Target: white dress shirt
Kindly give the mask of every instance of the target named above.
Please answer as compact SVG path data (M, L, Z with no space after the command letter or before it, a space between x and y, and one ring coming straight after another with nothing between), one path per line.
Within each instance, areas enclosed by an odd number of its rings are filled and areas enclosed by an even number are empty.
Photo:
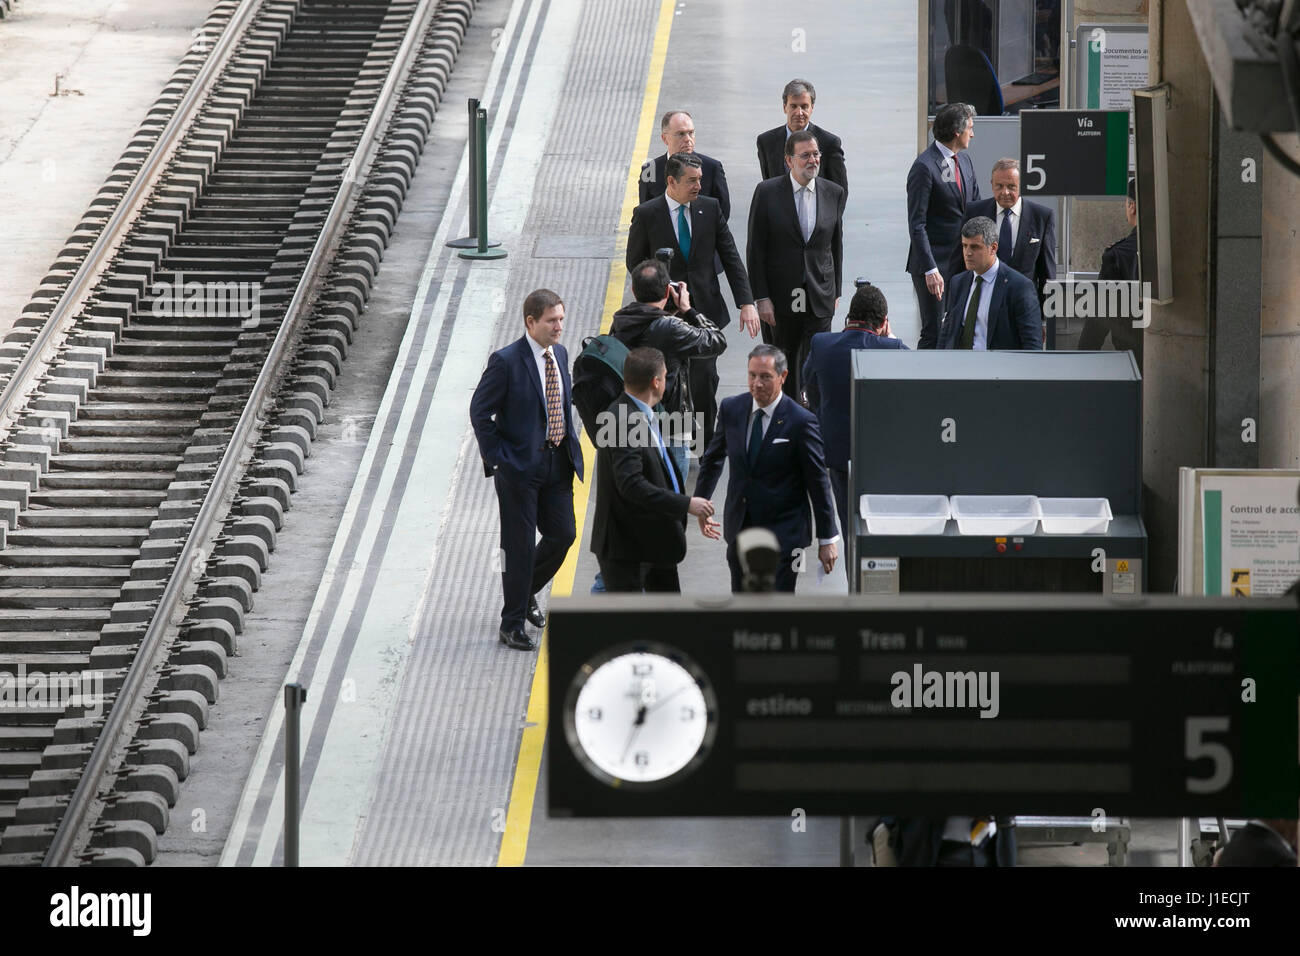
M784 392L778 394L777 398L767 406L760 406L755 398L751 398L751 411L746 423L745 440L747 450L749 437L752 432L754 417L759 411L761 407L763 411L762 432L764 439L772 423L773 416L776 408L782 400ZM819 545L824 545L836 543L840 540L841 535L837 534L831 538L818 540Z
M757 400L751 397L751 411L746 424L745 441L748 448L749 437L752 431L754 417L761 407L764 412L762 427L762 436L765 437L771 424L775 409L782 399L785 393L781 392L768 406L759 406Z
M989 312L992 295L993 284L1000 261L995 257L992 266L985 272L979 275L981 279L980 288L980 297L977 314L977 320L972 347L973 350L987 350ZM971 288L962 305L962 309L959 319L964 320L971 296L975 294L976 282L972 279Z
M665 198L667 201L670 219L674 234L677 235L678 231L678 210L683 204L677 202L665 193ZM693 237L693 225L690 204L685 204L686 212L686 219L688 231Z

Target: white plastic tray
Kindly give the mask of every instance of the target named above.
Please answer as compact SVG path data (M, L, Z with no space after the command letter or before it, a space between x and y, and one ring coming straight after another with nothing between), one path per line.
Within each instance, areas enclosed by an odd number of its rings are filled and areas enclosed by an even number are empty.
M952 517L957 521L959 532L965 535L1033 535L1036 531L1041 512L1037 497L1032 495L985 496L956 495L950 498Z
M1045 534L1066 534L1081 535L1106 534L1113 515L1107 498L1045 498L1038 498L1042 513L1042 529Z
M950 515L949 499L943 495L888 495L866 494L860 498L860 512L867 525L868 533L879 535L942 535Z

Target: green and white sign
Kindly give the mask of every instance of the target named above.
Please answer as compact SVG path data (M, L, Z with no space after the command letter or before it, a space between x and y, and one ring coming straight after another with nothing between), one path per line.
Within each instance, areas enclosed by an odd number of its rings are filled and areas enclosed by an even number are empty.
M1095 110L1131 110L1131 90L1148 86L1148 37L1145 28L1135 29L1125 26L1092 25L1080 29L1080 46L1083 64L1080 108Z
M1030 110L1021 113L1021 191L1027 196L1124 196L1127 189L1131 135L1130 113L1126 111Z
M1183 523L1191 516L1199 533L1194 535L1196 568L1182 568L1189 576L1188 584L1200 584L1193 592L1211 596L1264 597L1281 595L1300 578L1300 505L1297 501L1300 473L1278 471L1223 471L1203 470L1194 473L1194 487L1183 486L1194 494L1196 514L1187 515L1188 494L1183 496Z

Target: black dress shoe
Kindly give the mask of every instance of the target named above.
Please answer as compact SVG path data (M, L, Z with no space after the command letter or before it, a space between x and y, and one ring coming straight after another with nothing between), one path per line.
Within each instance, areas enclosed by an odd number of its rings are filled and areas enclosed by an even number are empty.
M522 629L511 631L502 628L499 632L499 642L513 649L529 651L537 649L537 642L526 634Z
M544 613L540 608L535 597L530 597L529 604L526 614L526 620L539 629L544 627L546 623L546 617Z

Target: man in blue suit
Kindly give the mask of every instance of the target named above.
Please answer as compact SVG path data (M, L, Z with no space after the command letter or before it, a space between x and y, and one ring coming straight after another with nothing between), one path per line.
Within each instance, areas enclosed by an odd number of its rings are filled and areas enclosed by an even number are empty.
M955 278L948 288L939 343L939 348L986 350L1042 350L1041 312L1033 284L1016 270L1000 262L997 255L997 230L992 220L978 216L962 228L962 251L967 270Z
M782 392L788 371L786 355L773 345L758 345L750 352L748 362L749 393L723 400L714 436L701 461L695 495L710 499L720 477L724 460L730 465L724 516L725 539L733 593L742 591L742 572L736 548L736 534L748 527L765 527L776 535L782 557L775 576L776 591L795 591L797 568L802 568L813 530L808 509L811 500L819 544L818 557L826 573L832 570L838 555L839 534L824 460L821 436L816 417ZM698 517L702 534L713 539L720 537L718 523L708 516Z
M572 486L574 475L583 478L583 460L571 407L571 386L567 353L558 343L563 330L564 306L558 294L544 288L528 294L523 307L526 335L491 355L471 401L470 416L486 471L494 480L499 503L504 601L498 640L513 649L532 650L538 645L523 629L525 619L540 629L546 623L535 597L557 572L575 538Z
M868 284L857 290L851 302L843 331L838 333L826 332L815 335L802 374L810 408L817 415L824 439L827 469L836 500L841 531L846 534L851 532L852 526L848 487L848 465L852 440L850 417L851 373L851 352L856 349L879 349L902 350L908 349L900 340L890 337L887 300L878 287Z
M909 232L911 241L905 270L911 274L921 317L920 349L936 348L946 287L954 274L961 271L960 233L968 205L980 199L979 187L969 156L962 155L974 137L973 122L975 111L969 104L953 103L940 108L936 114L933 129L935 141L915 159L909 171L906 184Z

